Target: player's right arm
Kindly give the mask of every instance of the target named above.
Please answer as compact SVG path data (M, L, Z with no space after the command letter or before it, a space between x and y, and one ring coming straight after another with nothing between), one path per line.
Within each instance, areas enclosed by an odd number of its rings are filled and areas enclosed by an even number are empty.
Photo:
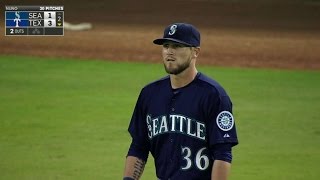
M139 180L144 170L144 169L146 162L141 159L138 158L133 156L127 156L125 166L124 175L124 179L127 178L129 180ZM130 179L131 178L133 179Z
M144 97L141 92L140 94L134 110L130 123L128 130L132 138L132 141L130 146L128 152L125 164L124 176L124 180L138 180L141 176L144 170L145 165L147 161L148 156L150 147L148 136L148 132L146 122L145 123L146 115L144 105Z

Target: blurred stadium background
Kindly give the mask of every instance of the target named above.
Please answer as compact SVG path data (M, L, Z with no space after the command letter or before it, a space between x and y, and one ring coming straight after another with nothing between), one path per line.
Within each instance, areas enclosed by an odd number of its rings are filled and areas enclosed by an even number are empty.
M46 37L40 38L0 37L1 54L15 54L60 57L67 57L105 59L148 62L159 62L158 48L152 45L152 40L162 35L164 27L173 22L188 22L197 26L202 31L202 55L198 63L223 66L267 67L303 69L319 69L320 49L319 39L320 29L320 2L316 0L194 0L173 0L151 1L146 0L134 1L125 0L111 1L103 1L93 0L89 2L80 0L76 2L58 0L53 2L47 1L31 0L27 2L3 0L1 4L60 4L65 6L65 21L72 23L90 22L93 26L92 31L78 32L65 32L65 36L56 38ZM5 28L0 28L2 34Z

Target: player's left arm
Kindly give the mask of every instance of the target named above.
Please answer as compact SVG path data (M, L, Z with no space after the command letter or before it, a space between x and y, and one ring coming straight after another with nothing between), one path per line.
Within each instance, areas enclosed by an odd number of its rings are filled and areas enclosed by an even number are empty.
M236 131L234 119L232 113L232 103L229 97L225 93L223 96L219 96L219 98L212 98L211 102L213 102L210 107L208 112L212 112L209 115L208 133L211 154L214 160L212 168L211 176L212 180L227 180L230 172L232 159L232 147L238 144L237 134Z
M219 160L215 160L212 168L211 179L214 180L227 180L229 175L229 172L231 167L231 163L225 161Z

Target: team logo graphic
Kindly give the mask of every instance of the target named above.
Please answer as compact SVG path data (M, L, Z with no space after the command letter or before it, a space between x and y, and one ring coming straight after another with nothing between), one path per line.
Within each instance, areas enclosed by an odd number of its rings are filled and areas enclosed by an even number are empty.
M230 112L226 111L221 111L223 112L219 113L216 119L216 122L219 128L224 131L228 131L232 129L234 125L234 120L233 116Z
M172 25L170 28L170 30L168 34L171 35L172 35L176 32L177 26L178 25Z
M19 22L21 22L21 21L20 17L19 12L15 12L15 17L14 21L16 24L15 28L16 27L19 27Z

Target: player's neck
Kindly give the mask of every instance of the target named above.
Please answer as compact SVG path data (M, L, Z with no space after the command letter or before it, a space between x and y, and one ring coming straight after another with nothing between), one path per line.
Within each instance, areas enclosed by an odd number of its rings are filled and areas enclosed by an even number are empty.
M195 67L193 68L189 68L179 74L176 75L170 74L171 87L174 89L177 89L185 86L192 82L196 76L198 72L196 68Z

